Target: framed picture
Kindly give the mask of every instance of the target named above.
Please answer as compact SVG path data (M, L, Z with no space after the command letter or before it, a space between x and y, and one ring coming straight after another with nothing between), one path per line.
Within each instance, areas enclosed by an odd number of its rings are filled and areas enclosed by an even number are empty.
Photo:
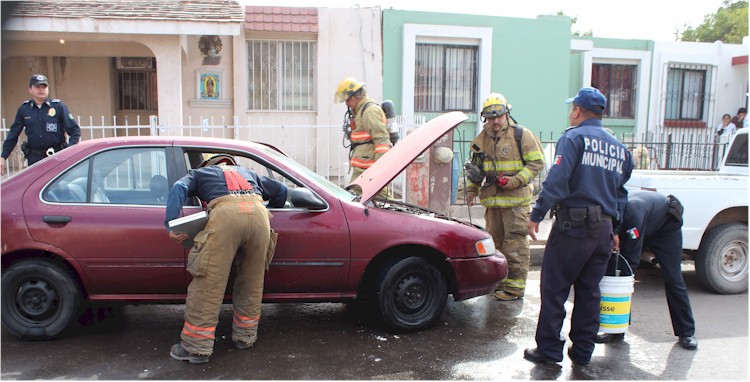
M222 80L222 73L218 71L198 71L198 82L197 87L198 91L198 95L197 99L202 100L221 100L222 98L221 94L223 85Z

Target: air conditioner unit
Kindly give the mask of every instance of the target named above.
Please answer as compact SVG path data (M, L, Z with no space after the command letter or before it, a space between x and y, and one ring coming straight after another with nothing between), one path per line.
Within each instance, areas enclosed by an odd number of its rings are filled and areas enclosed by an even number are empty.
M155 68L155 58L151 57L118 57L116 60L116 65L117 69L151 69Z

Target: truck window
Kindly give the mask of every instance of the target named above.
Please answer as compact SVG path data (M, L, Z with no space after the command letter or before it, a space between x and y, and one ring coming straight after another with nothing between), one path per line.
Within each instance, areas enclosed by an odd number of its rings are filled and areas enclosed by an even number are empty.
M741 166L748 167L748 134L736 135L735 140L734 141L727 156L726 165L731 166Z

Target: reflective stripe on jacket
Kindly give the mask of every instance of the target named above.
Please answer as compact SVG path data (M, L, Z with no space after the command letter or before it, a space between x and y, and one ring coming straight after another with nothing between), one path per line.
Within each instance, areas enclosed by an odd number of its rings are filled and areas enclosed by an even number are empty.
M351 141L353 145L350 162L350 166L364 169L368 168L377 160L390 150L391 146L389 133L386 127L386 120L385 115L379 105L376 104L368 106L362 113L361 110L367 102L375 102L368 97L363 97L355 107L354 112L354 128L351 132Z
M467 192L478 194L482 205L486 207L512 207L530 205L533 189L531 182L545 166L544 157L540 142L532 132L520 125L503 127L496 136L492 130L491 126L488 122L480 133L472 142L470 147L479 146L478 152L485 152L483 168L487 177L500 177L504 175L510 177L509 184L513 184L513 189L507 190L500 187L486 182L482 185L475 184L467 179ZM523 128L521 144L526 165L523 164L514 135L514 128Z

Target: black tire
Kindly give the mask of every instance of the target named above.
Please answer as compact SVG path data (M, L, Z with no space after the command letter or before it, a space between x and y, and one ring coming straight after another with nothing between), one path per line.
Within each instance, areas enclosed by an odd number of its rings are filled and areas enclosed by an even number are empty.
M711 229L705 236L701 245L695 262L697 276L702 285L712 291L722 294L738 294L748 290L748 225L740 223L732 223L717 226Z
M409 257L393 263L383 274L378 285L378 310L383 321L390 329L400 332L414 331L421 330L433 324L441 315L446 304L447 296L447 283L445 278L436 267L424 259L416 257Z
M23 261L13 265L2 274L2 288L0 292L2 296L2 324L12 334L22 339L33 340L45 340L54 338L68 326L77 316L81 298L76 284L66 270L51 261L44 259L33 259Z

